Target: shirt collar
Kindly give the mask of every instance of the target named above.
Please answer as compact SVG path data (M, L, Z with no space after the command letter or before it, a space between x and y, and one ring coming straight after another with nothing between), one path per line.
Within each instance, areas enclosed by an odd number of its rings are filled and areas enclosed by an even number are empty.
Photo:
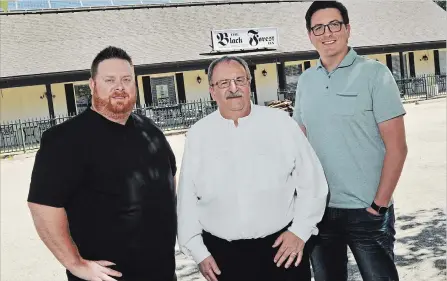
M238 121L238 128L241 124L245 124L246 123L253 118L254 113L255 115L254 111L256 111L255 107L252 101L250 101L251 108L250 112L247 116L239 118ZM217 110L217 115L218 115L220 120L221 120L225 123L234 127L234 120L224 118L221 114L218 108Z
M338 68L347 67L353 64L357 56L357 54L355 50L351 47L349 47L349 50L345 57L343 58L342 62L338 65L336 69ZM317 69L323 68L324 70L324 67L321 61L321 57L320 57L317 62Z
M126 130L135 127L135 122L134 117L132 112L124 125L117 123L108 119L99 113L89 107L86 109L86 113L88 114L98 122L112 129L122 130Z

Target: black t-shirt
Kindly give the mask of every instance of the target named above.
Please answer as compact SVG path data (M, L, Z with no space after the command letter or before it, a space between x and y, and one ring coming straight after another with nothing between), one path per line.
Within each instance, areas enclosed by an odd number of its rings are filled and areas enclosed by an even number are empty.
M176 196L174 182L176 167L175 157L164 135L150 119L136 114L131 115L125 125L113 122L88 108L85 112L61 124L51 128L43 134L40 148L36 155L31 181L28 201L49 206L65 208L68 218L70 233L82 257L89 260L108 260L117 264L113 268L123 273L123 280L162 280L172 280L175 270L175 243L177 227L176 204Z

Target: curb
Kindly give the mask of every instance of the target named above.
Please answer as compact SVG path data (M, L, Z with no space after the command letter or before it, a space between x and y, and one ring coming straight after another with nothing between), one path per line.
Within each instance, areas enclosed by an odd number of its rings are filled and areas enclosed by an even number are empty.
M183 129L179 130L175 130L169 131L164 132L164 135L167 136L172 136L177 135L186 134L189 129Z
M12 152L3 154L0 154L0 161L4 160L23 159L29 158L35 156L36 153L38 149L33 149L31 150L27 150L26 152L20 151L16 152Z

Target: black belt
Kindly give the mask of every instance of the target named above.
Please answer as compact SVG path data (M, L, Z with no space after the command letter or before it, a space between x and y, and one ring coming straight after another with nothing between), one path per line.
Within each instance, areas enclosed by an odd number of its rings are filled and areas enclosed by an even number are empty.
M290 223L280 230L272 234L270 234L264 237L247 239L240 239L229 241L216 236L204 230L202 232L202 237L205 239L211 239L217 242L235 244L248 244L265 243L268 241L272 241L272 245L273 244L277 237L291 226L292 222L290 222Z

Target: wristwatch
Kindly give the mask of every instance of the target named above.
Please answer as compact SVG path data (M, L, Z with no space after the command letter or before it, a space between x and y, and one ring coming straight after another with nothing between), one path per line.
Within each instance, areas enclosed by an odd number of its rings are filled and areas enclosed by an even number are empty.
M389 207L383 207L379 206L373 201L371 204L371 208L378 212L380 214L385 214L387 212L388 208Z

